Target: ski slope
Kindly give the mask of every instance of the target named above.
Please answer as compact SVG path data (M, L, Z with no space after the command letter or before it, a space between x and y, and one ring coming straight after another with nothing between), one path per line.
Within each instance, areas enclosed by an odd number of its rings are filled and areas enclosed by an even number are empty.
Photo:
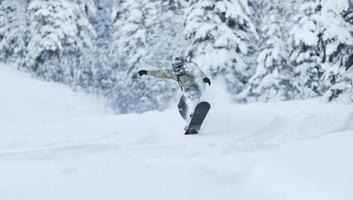
M334 200L353 200L353 106L349 105L321 103L317 100L284 102L264 104L230 105L225 94L220 94L217 85L210 88L205 98L211 102L212 108L200 135L184 136L183 131L184 124L174 107L162 112L150 112L142 114L114 115L98 100L91 96L73 92L65 86L36 80L5 65L0 66L0 200L47 200L77 199L94 200L98 199L111 200L121 199L132 200L144 199L163 200L213 200L217 199L228 200L240 199L245 200Z

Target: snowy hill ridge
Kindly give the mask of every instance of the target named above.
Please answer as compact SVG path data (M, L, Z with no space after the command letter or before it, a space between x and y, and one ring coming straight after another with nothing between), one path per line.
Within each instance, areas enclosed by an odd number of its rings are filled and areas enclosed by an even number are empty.
M351 187L353 183L353 106L338 104L324 104L315 100L284 102L264 104L233 105L226 103L225 96L215 95L220 98L211 98L217 90L217 85L209 90L205 98L211 102L212 108L200 135L192 136L183 135L183 123L174 107L162 112L155 111L142 114L112 115L93 97L73 92L66 86L35 80L4 65L0 65L1 114L0 119L0 199L10 200L67 199L217 199L269 199L274 200L293 199L328 199L348 200L353 198Z

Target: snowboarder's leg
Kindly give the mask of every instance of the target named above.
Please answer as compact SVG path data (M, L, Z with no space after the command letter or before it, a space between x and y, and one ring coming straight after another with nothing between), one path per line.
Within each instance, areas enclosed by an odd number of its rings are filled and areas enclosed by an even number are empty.
M180 114L185 121L188 121L188 105L187 105L185 96L184 95L182 96L181 97L178 104L178 110Z
M187 116L188 116L190 120L197 104L200 103L202 94L199 88L197 87L193 87L186 91L185 92L185 101L189 109L187 110L189 111Z

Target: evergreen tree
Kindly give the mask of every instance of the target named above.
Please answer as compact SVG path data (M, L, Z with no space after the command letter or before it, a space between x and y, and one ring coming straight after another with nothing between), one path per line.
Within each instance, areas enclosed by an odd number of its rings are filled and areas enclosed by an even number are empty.
M82 13L79 6L74 3L63 0L35 0L30 4L29 9L31 18L29 40L25 62L25 67L36 74L38 76L48 80L63 82L68 84L72 83L75 76L75 69L79 64L80 58L85 48L90 48L92 45L92 41L95 36L95 33L92 27Z
M289 14L285 6L281 4L276 0L272 0L272 1L260 4L262 6L263 16L260 16L261 20L259 31L262 37L261 38L263 46L257 58L257 68L255 74L250 79L247 87L240 96L248 101L254 101L258 100L262 101L277 100L283 100L294 99L296 95L296 87L293 81L294 72L287 62L288 58L288 54L286 42L287 34L282 31L285 27L284 21L287 21Z
M154 55L153 47L151 51L151 46L154 46L156 41L152 34L161 34L155 26L152 26L158 18L158 7L161 1L155 1L147 2L140 0L132 1L122 0L115 3L113 15L114 16L113 33L112 57L117 68L117 72L116 76L118 80L114 90L113 104L118 111L122 113L134 111L138 112L156 109L161 109L167 106L169 101L173 98L175 89L168 81L145 78L140 78L136 77L137 71L141 68L151 68L168 67L162 66L153 58L148 59L148 55ZM166 48L164 52L169 51Z
M217 1L207 0L191 0L190 7L187 12L185 23L185 36L189 41L189 45L186 51L186 55L195 61L206 71L215 76L222 76L226 81L227 87L231 94L236 94L241 92L250 77L254 72L255 68L252 66L255 53L254 42L257 38L256 30L251 18L251 11L247 1L229 0L221 0Z
M183 40L183 32L184 28L183 19L183 7L180 2L176 0L172 0L168 1L159 0L145 4L145 12L146 20L145 24L146 28L146 46L147 54L142 61L147 64L151 66L159 66L166 67L170 66L170 62L172 61L173 57L181 56L182 52L185 47L185 40Z
M348 70L352 64L350 61L352 49L353 39L351 31L353 26L344 18L345 14L349 12L350 4L348 0L339 0L335 1L323 0L310 0L302 4L295 19L295 25L291 31L293 42L293 52L291 58L291 62L295 67L300 93L302 98L306 98L325 95L325 98L330 101L336 98L345 91L348 91L351 86L351 76Z
M0 60L3 62L14 62L20 65L25 54L27 40L28 30L27 10L28 2L27 0L2 0L0 3Z
M93 8L91 4L85 6L87 11L86 15L87 15L89 19L97 34L95 40L92 41L93 45L92 48L86 50L83 59L82 63L79 67L79 71L78 84L83 88L89 92L97 92L106 96L111 96L112 89L116 81L115 76L114 66L111 62L110 47L112 40L112 17L111 19L113 1L109 0L96 0L92 3L94 6Z
M353 100L352 89L353 69L351 68L353 64L353 37L352 33L353 27L345 17L346 15L352 7L350 0L338 0L334 1L324 0L321 3L322 9L320 18L324 32L321 36L321 45L322 53L321 58L323 63L323 67L325 71L324 77L325 85L329 88L324 97L329 101L331 101L341 96L347 96L351 102Z
M290 31L291 35L292 44L293 52L291 53L290 62L294 66L296 75L295 79L298 83L299 90L301 98L307 98L319 96L323 93L325 89L321 79L324 72L321 65L320 58L320 50L319 45L321 40L322 30L319 19L320 9L321 6L319 1L308 1L303 4L299 6L298 12L294 19L294 25Z

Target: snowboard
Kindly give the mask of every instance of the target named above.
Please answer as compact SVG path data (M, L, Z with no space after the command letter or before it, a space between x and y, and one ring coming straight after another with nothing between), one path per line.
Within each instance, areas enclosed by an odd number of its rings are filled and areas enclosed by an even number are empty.
M203 122L210 108L210 104L207 102L200 102L195 108L195 109L190 122L187 129L186 130L185 135L193 134L197 134L200 129Z

